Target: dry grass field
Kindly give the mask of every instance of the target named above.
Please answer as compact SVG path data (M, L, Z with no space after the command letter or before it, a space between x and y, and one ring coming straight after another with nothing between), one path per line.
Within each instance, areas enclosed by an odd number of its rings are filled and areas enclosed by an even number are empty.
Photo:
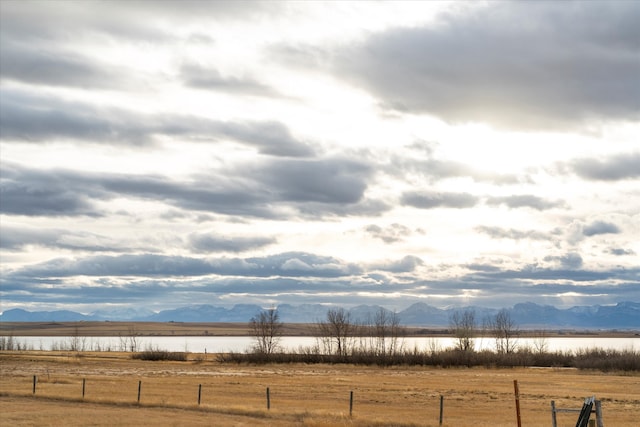
M129 353L0 352L0 423L4 425L36 425L95 426L118 425L317 426L438 426L439 396L444 395L444 426L514 426L516 421L513 381L518 379L523 426L547 426L551 424L550 401L555 400L559 408L579 408L584 397L593 395L602 400L605 426L637 426L640 409L640 375L586 372L569 369L445 369L418 367L383 368L347 365L249 365L219 364L213 355L192 354L188 362L156 362L132 360ZM578 415L558 414L559 426L574 426ZM354 393L353 416L349 418L349 394ZM266 387L270 389L271 410L266 409ZM197 404L199 384L202 390L201 405ZM36 394L32 391L34 374L37 378ZM85 395L82 399L82 379L85 379ZM139 381L141 385L140 404L137 400Z

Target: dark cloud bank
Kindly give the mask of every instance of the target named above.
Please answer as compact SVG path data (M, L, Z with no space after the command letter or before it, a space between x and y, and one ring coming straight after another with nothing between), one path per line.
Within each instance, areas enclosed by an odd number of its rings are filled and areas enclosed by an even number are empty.
M515 129L555 129L574 128L595 120L637 120L640 116L640 55L639 38L640 5L636 2L513 2L491 4L487 7L471 9L463 15L444 15L437 25L429 27L397 28L373 35L360 45L332 55L333 67L355 84L363 86L379 97L386 107L409 112L427 112L453 122L478 121Z

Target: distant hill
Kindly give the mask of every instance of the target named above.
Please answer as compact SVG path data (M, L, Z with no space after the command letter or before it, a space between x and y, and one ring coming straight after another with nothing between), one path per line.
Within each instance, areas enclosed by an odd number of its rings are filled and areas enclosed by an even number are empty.
M108 320L115 321L197 322L247 322L262 309L257 305L241 304L228 308L203 304L182 307L155 313L143 308L108 311L102 310L89 314L83 314L67 310L30 312L19 308L7 310L0 315L0 321L9 322L31 322L98 321ZM640 303L626 301L610 306L578 306L566 309L561 309L547 305L541 305L529 302L519 304L507 309L519 328L568 328L623 329L640 330ZM499 309L476 307L439 308L419 302L397 313L403 326L448 327L450 317L454 312L462 310L471 310L475 312L478 325L482 325L483 319L495 315ZM277 306L281 321L295 323L315 323L325 318L328 307L320 304L289 305L285 304ZM348 310L353 321L365 321L374 316L381 309L392 312L379 306L359 305Z

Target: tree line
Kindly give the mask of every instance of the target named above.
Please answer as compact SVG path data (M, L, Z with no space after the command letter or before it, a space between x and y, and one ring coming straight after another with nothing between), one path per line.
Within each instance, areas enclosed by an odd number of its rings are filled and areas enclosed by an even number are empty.
M363 352L380 357L396 354L401 348L401 339L405 334L405 328L401 326L399 316L394 312L390 312L382 308L370 315L363 321L354 321L350 313L342 308L328 309L325 319L317 322L316 327L317 344L313 350L319 353L344 357L351 355L354 351ZM270 355L281 351L280 340L282 336L283 324L280 319L277 309L273 308L262 311L251 319L249 326L254 338L253 354Z
M366 319L355 321L347 310L340 308L332 308L327 311L325 319L316 322L317 350L324 354L347 356L356 351L363 352L382 357L396 354L403 346L402 337L406 335L406 329L401 325L399 315L380 307L373 315L369 314ZM474 339L482 331L483 335L490 334L495 340L496 352L509 354L517 350L517 337L519 330L507 309L502 309L494 317L486 317L480 332L474 310L455 311L450 318L450 329L455 339L455 349L462 351L474 351ZM271 308L262 311L251 319L249 326L255 340L252 352L267 355L281 351L280 342L283 326L276 308Z
M518 345L519 328L507 310L502 310L493 316L486 317L479 322L474 310L462 310L454 312L449 319L449 331L454 338L453 348L440 349L434 342L425 349L405 348L403 340L406 330L401 324L398 314L381 309L364 319L355 321L349 312L341 308L328 309L325 318L315 324L316 345L285 352L280 343L283 326L276 308L261 311L251 319L250 325L255 341L254 345L247 353L229 353L218 355L220 362L253 363L350 363L358 364L438 366L443 367L467 366L504 367L526 366L569 367L607 371L640 371L640 351L632 349L624 350L588 349L548 352L547 340L544 334L535 339L532 347ZM494 350L475 350L475 340L479 335L492 337L495 341Z

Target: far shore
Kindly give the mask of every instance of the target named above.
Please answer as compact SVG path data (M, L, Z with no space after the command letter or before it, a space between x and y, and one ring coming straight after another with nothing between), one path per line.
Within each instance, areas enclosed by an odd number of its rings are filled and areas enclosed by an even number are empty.
M200 322L149 322L81 321L79 322L0 322L0 336L128 336L132 335L141 336L252 336L248 323L242 322L225 323L219 322L206 323ZM546 337L591 337L614 338L635 338L640 337L640 330L628 331L630 330L564 329L553 328L543 329L528 329L520 328L517 335L521 337L538 337L542 335ZM405 328L405 337L445 337L453 335L446 328L413 326ZM317 325L312 323L284 323L282 329L282 336L316 336Z

